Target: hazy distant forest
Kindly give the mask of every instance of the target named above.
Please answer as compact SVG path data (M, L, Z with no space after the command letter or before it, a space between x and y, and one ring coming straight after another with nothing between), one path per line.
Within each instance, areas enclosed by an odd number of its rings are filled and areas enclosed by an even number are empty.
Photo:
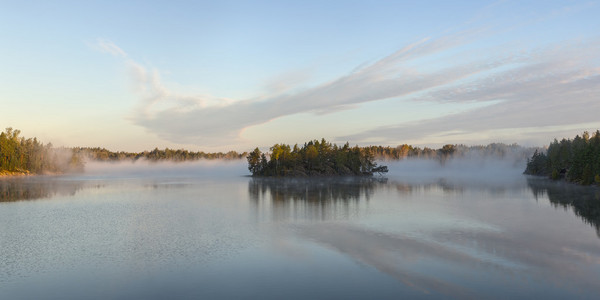
M382 146L352 147L347 143L341 146L322 140L313 140L301 146L296 145L276 144L264 153L257 148L249 153L239 153L234 151L211 153L169 149L135 152L115 152L102 148L77 147L73 148L55 148L50 144L44 144L35 138L20 137L20 130L9 128L0 133L0 174L6 175L21 174L55 174L83 171L86 161L99 161L114 162L127 160L168 161L179 162L206 159L248 159L250 173L259 176L289 176L336 175L360 175L386 172L387 168L377 165L374 161L398 160L409 158L433 159L443 164L450 158L477 156L483 158L493 158L502 159L510 157L514 163L523 165L526 174L546 176L555 179L564 178L568 181L585 185L600 184L600 131L596 131L591 137L587 132L572 139L554 140L546 150L522 147L516 144L495 143L484 146L446 145L438 149L416 147L405 144L396 147Z
M577 135L574 139L562 139L560 142L556 139L550 144L545 152L537 150L529 160L528 158L525 174L547 176L555 180L563 178L568 181L584 185L596 184L600 184L600 131L598 130L590 137L589 132L584 132L581 136Z
M502 158L508 155L522 156L523 162L529 155L527 149L517 145L491 144L484 146L445 145L439 149L413 147L406 144L395 147L384 146L350 147L348 143L339 147L321 139L308 142L302 147L277 144L270 149L272 153L248 152L239 153L234 151L212 153L196 152L180 149L176 150L167 148L163 150L157 148L151 151L135 152L114 152L103 148L95 147L53 148L51 144L44 145L35 138L20 137L20 131L7 128L0 136L0 173L5 174L39 174L77 172L82 172L86 161L95 161L114 162L127 160L168 161L179 162L206 159L242 159L246 158L255 160L258 156L259 165L255 161L250 171L255 175L278 176L294 174L299 175L312 175L316 174L327 175L357 175L375 172L383 173L387 170L383 166L378 167L374 161L397 160L408 158L436 159L443 163L450 157L458 157L474 153L480 156ZM298 163L298 154L304 159L302 168ZM295 163L286 159L293 158ZM264 153L266 164L262 159Z
M4 132L0 133L0 174L4 175L27 174L58 174L72 172L82 172L86 161L111 161L134 160L142 159L152 161L166 160L173 161L187 161L203 159L243 159L248 153L238 153L234 151L223 153L190 152L186 150L158 149L138 153L124 152L113 152L103 148L85 148L81 147L69 148L55 148L50 144L43 144L35 138L20 137L20 131L8 127Z
M199 160L202 159L224 159L228 160L235 159L242 159L247 156L247 152L239 153L235 151L210 153L202 152L203 151L196 152L180 149L176 150L167 148L163 150L156 148L152 151L134 152L113 152L103 148L76 147L72 149L74 155L93 161L110 161L133 160L137 160L142 159L152 161L158 161L162 160L178 162Z

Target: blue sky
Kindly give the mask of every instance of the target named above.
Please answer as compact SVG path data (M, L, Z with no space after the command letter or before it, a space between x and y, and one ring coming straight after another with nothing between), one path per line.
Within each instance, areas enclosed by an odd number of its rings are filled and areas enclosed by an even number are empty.
M23 134L64 146L100 146L115 150L137 151L165 147L207 151L248 150L256 146L267 147L275 143L294 143L322 137L339 143L395 145L403 143L434 147L448 143L485 144L492 142L544 145L554 138L571 137L583 131L600 129L600 3L594 1L161 1L0 1L0 126L22 129Z

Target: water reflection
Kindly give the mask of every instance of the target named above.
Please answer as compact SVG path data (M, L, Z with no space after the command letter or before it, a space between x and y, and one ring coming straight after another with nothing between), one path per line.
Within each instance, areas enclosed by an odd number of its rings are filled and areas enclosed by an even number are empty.
M527 182L537 201L541 197L547 196L552 205L556 207L568 208L572 208L573 212L585 222L593 226L596 230L598 237L600 237L600 189L593 187L587 187L561 182L557 182L539 178L528 178Z
M600 197L599 190L569 185L558 185L553 182L520 179L507 183L472 185L443 179L426 182L407 182L398 180L356 179L270 179L252 178L248 184L249 197L256 216L262 220L291 223L288 227L278 225L276 229L289 228L279 238L277 248L293 256L298 255L298 247L283 247L281 241L292 235L304 242L314 243L388 275L405 287L433 297L480 298L489 296L495 282L504 280L513 288L511 292L497 291L501 298L512 298L534 293L544 297L559 297L580 291L583 298L598 292L596 274L600 260L600 251L597 240L581 238L587 234L570 221L574 218L569 214L556 215L554 209L542 209L532 201L531 192L537 197L547 194L554 206L570 207L587 222L598 228ZM532 279L530 286L518 284ZM563 286L564 282L569 282L569 288Z
M59 195L60 196L72 196L83 187L81 181L69 181L47 178L12 178L0 180L0 202L11 202L27 200L34 200L48 198Z
M261 216L263 212L271 212L273 220L299 219L320 220L325 220L341 218L346 219L358 213L361 200L369 201L377 187L387 184L387 178L368 178L350 177L348 178L333 178L303 179L293 178L252 178L248 184L249 197L256 213Z
M445 194L463 194L468 191L484 191L492 195L497 196L509 194L517 190L527 189L527 184L524 176L517 174L514 178L508 179L505 178L497 181L489 180L470 181L448 177L433 177L424 179L404 177L390 178L389 183L389 187L395 187L399 193L411 194L417 191L440 191Z
M390 179L383 177L348 177L346 178L251 178L248 183L248 196L256 215L260 218L279 221L304 219L313 220L347 219L365 212L368 202L379 191L385 191L389 194L395 194L401 197L412 197L424 194L453 195L461 195L469 191L481 191L495 197L527 189L525 179L520 177L510 182L479 184L458 181L446 178L440 178L423 181L406 181L399 178Z
M76 287L67 298L85 298L94 292L111 290L104 298L153 298L165 298L177 291L179 296L189 294L191 298L242 298L250 294L262 299L367 298L377 295L377 299L420 298L544 298L593 298L600 294L600 240L580 218L598 229L598 190L546 181L527 181L524 176L513 180L478 184L450 179L411 180L370 178L271 179L238 177L227 179L162 175L157 177L131 178L126 177L76 178L47 177L0 180L0 201L13 201L73 195L79 201L41 201L18 205L0 205L0 243L3 254L0 259L0 299L43 299L49 289L59 295ZM43 286L38 284L45 273L57 280ZM543 200L536 203L534 197L548 198L556 209Z
M474 256L470 253L449 247L437 242L395 234L397 235L370 230L353 225L328 223L324 226L307 225L298 227L297 233L304 238L324 245L361 263L369 265L391 276L404 285L425 294L434 294L438 293L448 296L465 299L477 299L476 294L472 291L461 286L452 280L440 278L437 274L429 274L421 269L420 262L425 261L437 261L437 264L456 269L465 268L477 268L481 267L502 268L502 265L491 263Z

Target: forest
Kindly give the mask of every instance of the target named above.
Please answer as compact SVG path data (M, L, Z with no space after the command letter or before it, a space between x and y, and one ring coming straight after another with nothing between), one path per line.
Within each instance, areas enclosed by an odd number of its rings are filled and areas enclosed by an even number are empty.
M127 160L132 161L141 160L153 162L160 161L180 162L213 159L237 160L247 158L250 171L254 176L290 176L369 175L375 173L385 173L388 169L384 166L377 166L376 161L400 160L408 158L416 158L437 160L443 165L449 158L475 156L486 158L513 158L516 163L523 165L534 150L514 144L493 143L485 146L445 145L438 149L425 147L421 148L405 144L394 147L382 146L350 147L348 143L341 146L329 143L325 139L309 141L301 147L277 144L270 148L270 153L262 153L258 148L250 153L245 152L239 153L235 151L210 153L201 151L194 152L182 149L155 149L150 151L136 152L112 151L98 147L53 148L51 144L43 144L35 138L25 138L20 136L20 131L8 128L0 136L0 174L6 175L21 174L56 174L83 170L86 161L116 162Z
M235 159L242 159L247 156L247 152L239 153L235 151L210 153L202 152L203 151L196 152L180 149L172 149L166 148L163 150L156 148L152 151L134 152L116 152L110 151L104 148L94 147L96 148L84 147L71 148L74 154L87 160L94 161L105 161L137 160L141 159L151 161L159 161L164 160L177 162L192 161L203 159L224 159L228 160Z
M593 184L600 185L600 130L598 130L590 137L590 133L584 132L581 136L577 135L574 139L562 139L560 142L556 139L550 144L545 152L541 151L536 151L531 158L527 159L527 165L524 173L532 175L545 176L556 180L563 179L569 182L577 183L583 185L589 185Z
M366 149L372 153L377 160L399 160L407 158L433 159L439 161L443 164L447 160L451 158L457 158L471 156L475 155L484 158L492 158L503 159L510 156L519 162L522 158L523 163L533 152L533 148L525 148L516 144L491 143L487 145L468 146L460 144L447 144L438 149L435 149L427 147L421 148L405 144L400 145L396 147L384 146L367 146Z
M303 177L310 176L358 175L371 175L374 173L386 173L388 170L386 166L378 166L374 161L373 153L367 148L363 148L356 146L350 147L348 143L340 147L335 144L331 144L324 139L320 141L316 140L305 143L301 148L297 144L292 147L285 144L276 144L270 148L271 152L267 154L263 153L257 148L247 155L248 167L253 176L274 176L278 177L285 176Z
M153 162L166 160L175 162L192 161L203 159L243 159L248 153L238 153L234 151L216 153L196 152L180 149L176 150L167 148L160 150L156 147L153 151L133 152L115 152L102 148L79 147L69 148L56 148L50 144L43 144L35 138L20 137L21 131L12 128L8 128L0 134L0 175L41 174L59 174L73 172L82 172L86 161L96 161L113 162L125 160L130 160L134 161L140 159Z
M284 144L276 144L270 148L271 153L263 153L257 148L247 155L250 172L255 176L319 176L342 175L369 175L375 173L385 173L388 169L384 166L378 167L374 161L392 161L413 158L434 160L443 165L451 158L469 158L476 157L490 159L510 159L514 163L522 166L534 150L533 148L525 148L516 144L491 143L485 146L472 146L447 144L438 149L425 147L421 148L405 144L396 147L382 146L350 147L348 143L340 147L323 139L321 141L315 140L305 143L301 148L297 145L291 146Z
M45 145L34 138L25 138L20 136L20 130L16 130L8 127L5 131L0 133L0 175L31 174L55 174L64 173L70 171L79 171L83 170L83 163L78 156L74 155L70 149L64 148L53 148L51 143Z

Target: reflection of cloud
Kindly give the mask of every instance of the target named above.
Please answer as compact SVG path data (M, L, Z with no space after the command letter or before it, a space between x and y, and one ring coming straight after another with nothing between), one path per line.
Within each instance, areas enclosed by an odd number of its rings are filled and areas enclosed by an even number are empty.
M449 296L463 298L477 298L472 292L464 288L431 275L421 274L415 267L419 260L428 259L437 259L441 258L445 261L460 264L474 266L480 263L477 259L458 251L421 240L405 237L392 236L348 226L329 224L325 226L313 226L299 227L298 232L301 236L328 246L361 262L369 265L394 277L407 286L428 294L434 292Z
M546 285L549 289L560 287L562 291L590 293L600 292L596 282L600 252L595 239L588 239L589 235L576 233L581 228L571 222L573 217L569 212L564 219L556 218L555 209L546 210L533 202L524 178L517 173L519 180L513 183L501 180L497 185L475 185L459 181L432 183L429 177L418 178L418 183L394 178L373 187L370 201L365 202L363 193L350 193L349 201L333 200L334 189L347 189L344 184L326 183L319 189L317 180L310 186L291 180L284 182L274 179L272 188L267 181L258 180L249 182L249 191L257 217L275 221L293 221L284 234L294 233L303 240L317 243L390 276L409 287L428 296L440 295L459 298L473 298L490 297L490 285L497 287L503 284L511 289L511 295L545 294L539 288ZM575 213L585 218L594 218L598 209L589 201L598 200L597 191L569 185L555 190L529 182L530 188L539 198L548 194L551 202L574 207ZM347 223L349 218L333 218L337 209L343 211L348 203L359 221ZM298 249L288 245L280 246L280 250L300 256ZM417 211L415 219L410 219L408 211ZM394 212L380 216L381 210L389 210ZM382 227L380 222L395 224ZM442 214L430 213L441 209ZM521 285L523 280L533 284ZM313 222L322 221L335 220L335 222ZM443 194L443 200L436 199Z
M517 269L505 269L509 273L535 274L554 284L561 284L567 281L573 289L581 289L598 290L596 276L592 275L594 266L599 261L600 251L591 247L586 243L558 235L550 235L525 229L515 230L505 232L462 230L447 230L432 233L432 238L441 243L456 246L464 251L478 253L482 258L489 257L495 260L507 262L515 266L521 266ZM585 249L585 253L580 250Z
M321 223L316 225L295 226L296 233L302 237L326 246L392 276L405 285L427 294L440 294L446 296L461 298L481 298L480 293L489 293L486 289L479 290L477 284L467 284L459 279L462 270L466 269L470 272L486 274L494 278L498 275L502 278L519 276L523 278L538 277L557 285L567 282L572 289L598 290L593 266L598 264L599 254L597 248L587 252L578 250L583 245L575 243L570 246L557 246L574 242L568 239L562 242L546 235L537 235L525 230L521 232L463 228L454 230L440 228L424 238L389 234L348 225L329 223ZM436 266L433 271L427 262L434 261ZM536 287L524 287L523 293L527 293L527 289ZM591 268L582 267L591 264ZM449 275L447 270L453 270Z

